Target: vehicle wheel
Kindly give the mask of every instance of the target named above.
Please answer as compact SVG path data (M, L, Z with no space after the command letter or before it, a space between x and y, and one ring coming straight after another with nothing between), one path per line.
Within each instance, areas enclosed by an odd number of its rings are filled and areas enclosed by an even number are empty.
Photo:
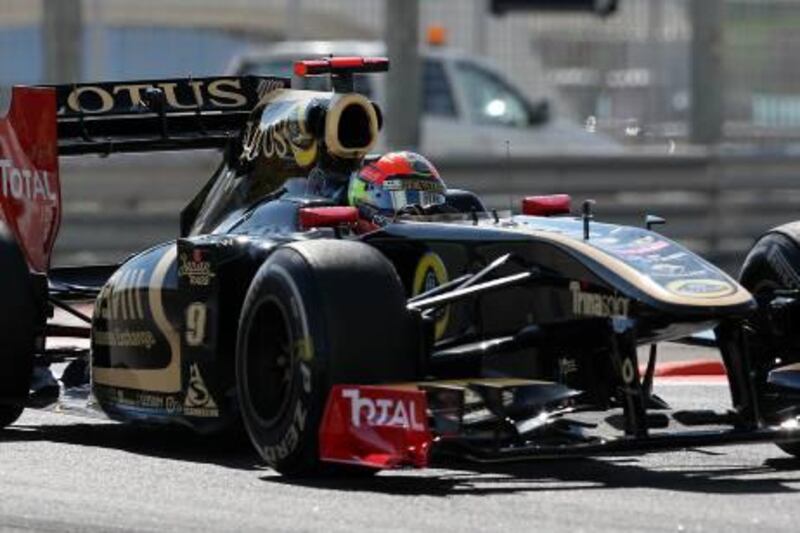
M417 347L402 285L392 264L376 250L362 243L335 240L318 240L290 244L277 249L257 272L248 290L239 322L236 362L237 391L244 424L255 447L266 462L282 474L298 476L323 475L344 471L319 462L318 431L331 385L339 383L375 383L413 380L417 374Z
M781 231L796 227L800 231L800 223L794 223L782 227L766 234L759 239L748 254L743 264L740 274L740 283L754 294L760 294L778 289L800 288L800 242L796 239L800 238L800 232L794 238L795 231Z
M747 255L740 273L740 283L746 288L759 300L768 300L770 295L777 290L788 289L800 289L800 242L796 239L800 234L800 223L793 223L781 227L761 237ZM785 330L765 317L762 312L747 324L752 330L753 334L748 336L748 351L765 388L767 374L774 365L773 361L779 358L786 364L800 360L800 337L792 330ZM787 453L800 457L800 441L776 444ZM788 406L784 404L772 405L766 415ZM772 403L768 398L766 403L769 407Z
M23 410L23 406L9 402L24 400L28 395L31 377L35 339L35 308L31 281L26 264L17 245L0 223L0 303L0 401L0 428L6 427L16 421Z

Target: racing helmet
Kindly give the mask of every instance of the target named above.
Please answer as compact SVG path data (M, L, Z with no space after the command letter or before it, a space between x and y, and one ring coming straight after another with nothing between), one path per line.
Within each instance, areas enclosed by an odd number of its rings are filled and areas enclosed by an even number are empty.
M404 151L388 153L375 160L369 161L351 177L348 192L348 204L368 213L390 216L402 211L413 210L425 211L445 204L446 187L437 170L425 157L413 152Z

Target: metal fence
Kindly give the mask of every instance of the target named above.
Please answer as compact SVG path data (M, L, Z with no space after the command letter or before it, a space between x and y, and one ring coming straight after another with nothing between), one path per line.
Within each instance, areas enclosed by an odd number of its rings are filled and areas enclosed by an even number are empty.
M692 33L687 0L620 0L619 12L605 19L583 14L515 14L499 18L488 15L488 0L425 0L420 3L422 36L432 24L445 28L448 44L489 58L524 86L531 96L548 96L559 111L636 143L664 137L682 139L692 101L689 89L689 44ZM384 25L384 0L136 0L78 0L83 23L75 38L82 38L82 78L118 78L218 73L243 48L284 39L380 39ZM800 74L794 63L800 48L800 0L724 0L725 132L729 139L745 138L760 143L800 138ZM48 32L42 22L47 0L0 0L0 83L34 83L42 81Z
M675 156L643 155L523 158L510 160L453 158L437 160L437 166L450 187L458 187L476 191L491 208L518 210L523 196L535 194L571 193L576 214L583 199L593 198L596 202L597 220L641 226L647 213L667 217L668 223L658 229L735 274L749 248L761 233L780 224L800 219L800 182L797 178L798 158L719 156L702 152ZM67 160L62 165L62 184L65 207L64 219L56 250L56 264L71 264L99 261L117 261L144 247L177 237L180 211L211 174L219 156L210 152L187 163L181 154L113 156L107 159Z
M771 225L798 217L794 209L800 197L799 160L775 157L775 146L785 155L800 138L800 74L794 59L800 52L800 0L725 0L723 32L725 134L728 140L746 139L751 143L770 146L770 156L749 159L709 156L637 157L502 161L437 161L451 185L477 189L501 208L528 192L572 192L578 197L594 196L601 201L600 212L619 222L637 223L644 209L673 216L666 232L733 269L754 236ZM422 0L420 31L423 40L430 25L444 27L448 44L488 58L519 83L532 97L550 97L558 113L567 114L591 128L604 128L631 143L683 141L691 108L689 69L692 32L689 8L693 0L620 0L619 12L603 20L592 15L520 14L498 18L487 15L487 0ZM80 11L73 37L81 49L79 79L102 79L213 74L225 70L232 57L246 48L285 39L380 39L383 34L385 0L69 0ZM60 262L94 258L117 259L138 247L177 233L176 212L195 188L207 178L210 164L184 166L155 159L149 168L123 161L110 170L103 164L89 168L76 161L65 164L65 224L58 255ZM47 2L67 0L0 0L0 83L40 83L46 79L46 53L52 42L52 26L45 25ZM158 199L147 196L158 189Z

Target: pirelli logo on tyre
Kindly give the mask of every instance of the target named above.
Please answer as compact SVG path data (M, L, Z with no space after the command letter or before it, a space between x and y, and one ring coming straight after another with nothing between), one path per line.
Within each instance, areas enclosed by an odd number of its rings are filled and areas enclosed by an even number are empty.
M416 268L413 283L412 292L412 296L416 296L429 291L449 281L448 273L445 265L440 256L433 252L428 252L421 257ZM446 306L436 312L435 340L439 340L444 336L449 322L450 307Z

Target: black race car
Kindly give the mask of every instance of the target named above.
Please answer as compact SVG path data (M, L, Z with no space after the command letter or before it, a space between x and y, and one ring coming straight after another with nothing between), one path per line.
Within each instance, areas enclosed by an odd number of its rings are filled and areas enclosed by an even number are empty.
M743 286L683 247L650 230L594 222L589 201L575 217L565 196L526 198L520 216L491 212L469 191L448 190L443 211L405 210L362 229L359 211L309 187L310 177L345 176L361 167L381 128L381 112L371 101L351 91L353 73L386 71L388 61L378 58L331 58L297 63L297 75L330 75L333 92L292 91L287 79L259 77L143 81L15 89L4 119L0 119L0 227L0 427L12 424L24 408L60 401L40 385L48 364L68 361L60 392L90 387L92 401L111 418L131 423L184 425L201 432L223 431L243 423L261 457L279 472L292 475L426 465L431 456L450 455L484 462L650 450L772 440L791 453L800 453L797 405L800 380L795 332L800 255L791 227L762 238L744 265ZM181 214L181 236L135 255L120 265L49 269L49 258L60 217L57 156L220 147L224 152L219 168ZM658 342L685 338L713 327L729 379L734 408L731 412L673 411L652 389ZM90 350L49 349L45 341L57 336L90 336ZM83 329L47 321L55 306L87 322ZM88 318L75 303L92 300L94 313ZM640 368L636 347L653 346Z

